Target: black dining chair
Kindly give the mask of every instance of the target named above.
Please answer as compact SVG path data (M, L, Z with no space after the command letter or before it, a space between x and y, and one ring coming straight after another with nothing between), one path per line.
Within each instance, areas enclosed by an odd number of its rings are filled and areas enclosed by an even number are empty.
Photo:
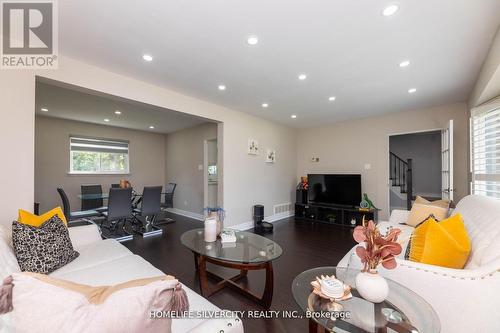
M162 186L146 186L143 190L141 203L139 208L134 209L134 217L136 222L138 222L134 224L134 231L138 232L144 236L148 236L162 233L162 229L155 226L154 223L156 218L161 211L161 202Z
M57 190L61 198L63 207L63 212L68 222L71 221L81 220L83 219L100 216L99 212L95 210L91 210L77 211L71 212L70 203L66 193L63 188L59 187Z
M120 188L120 184L118 183L113 183L112 185L111 183L111 188Z
M175 191L177 184L175 183L169 183L165 186L164 197L164 201L161 205L161 210L166 211L168 207L169 208L173 208L173 200ZM161 225L174 222L176 221L172 218L168 217L165 216L162 220L158 220L156 221L156 225Z
M92 184L90 185L81 185L81 196L82 194L81 203L81 209L84 210L91 210L89 209L96 210L101 212L107 210L107 207L103 205L102 190L102 186L98 184Z
M109 192L108 203L108 210L101 213L105 218L101 226L103 230L102 234L106 238L112 238L121 241L132 239L132 235L124 229L127 222L127 220L133 217L132 212L132 207L131 203L132 197L132 188L111 188ZM119 228L121 223L121 228Z
M177 184L175 183L170 183L165 186L164 197L164 201L161 205L161 208L173 208L173 202L174 194Z

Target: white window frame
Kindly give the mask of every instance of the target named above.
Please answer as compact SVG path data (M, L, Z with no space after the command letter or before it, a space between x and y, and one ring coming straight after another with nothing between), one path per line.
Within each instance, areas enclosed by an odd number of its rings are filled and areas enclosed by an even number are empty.
M487 133L480 133L481 128L474 128L475 121L488 114L496 113L495 117L497 117L500 121L500 97L471 110L470 129L470 170L472 179L471 184L471 194L477 194L495 198L500 200L500 169L496 168L489 172L486 170L488 165L493 166L499 164L495 162L488 163L484 157L485 163L481 163L482 166L486 166L476 171L476 164L477 155L489 153L487 152L475 152L476 147L486 145L476 144L476 137ZM495 151L500 151L500 144L496 138L495 142L493 145ZM499 133L495 134L500 138L500 126L495 126L499 128ZM494 157L490 159L496 160L499 157ZM491 137L488 141L492 141Z
M126 175L130 174L130 152L129 141L124 140L101 138L76 135L70 135L69 140L69 163L70 167L69 174L82 175ZM109 152L126 152L127 156L126 163L126 169L118 171L104 171L100 170L94 171L87 171L73 170L73 151L78 151L72 148L73 145L77 145L81 147L89 147L89 152L103 152L97 149L109 149ZM74 144L73 140L89 141L86 143ZM92 147L92 143L95 143L95 147ZM97 148L94 150L91 148Z

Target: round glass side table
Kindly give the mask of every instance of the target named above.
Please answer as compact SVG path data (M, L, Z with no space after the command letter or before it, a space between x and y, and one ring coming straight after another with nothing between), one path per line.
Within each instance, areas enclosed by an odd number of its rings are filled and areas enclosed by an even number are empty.
M359 271L345 268L329 267L319 267L302 272L294 280L292 284L292 292L295 300L309 319L309 333L326 332L385 333L389 332L410 333L440 333L440 321L435 311L425 300L409 289L387 278L389 288L389 294L386 300L380 303L372 303L362 298L354 287L354 279ZM334 275L339 279L352 286L352 298L335 304L312 293L311 282L322 275ZM334 312L340 307L336 304L340 304L342 311Z

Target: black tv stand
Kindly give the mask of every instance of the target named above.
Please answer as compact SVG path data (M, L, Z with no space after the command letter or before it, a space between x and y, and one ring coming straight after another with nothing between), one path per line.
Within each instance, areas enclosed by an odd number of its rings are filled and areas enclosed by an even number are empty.
M354 227L362 224L363 216L367 220L373 220L376 222L378 219L378 211L373 209L364 210L359 207L351 207L325 204L299 203L295 203L295 218L311 221L350 227Z

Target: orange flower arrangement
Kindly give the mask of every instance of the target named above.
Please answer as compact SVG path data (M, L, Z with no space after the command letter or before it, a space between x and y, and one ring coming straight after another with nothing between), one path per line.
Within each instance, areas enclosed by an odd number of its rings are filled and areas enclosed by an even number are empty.
M393 227L384 237L380 232L373 221L371 220L366 223L363 218L363 225L355 227L353 234L354 240L359 243L365 243L365 246L359 246L355 248L356 253L360 258L363 265L363 272L374 271L380 263L385 269L396 269L397 263L394 257L402 252L402 247L397 241L397 239L402 230Z

